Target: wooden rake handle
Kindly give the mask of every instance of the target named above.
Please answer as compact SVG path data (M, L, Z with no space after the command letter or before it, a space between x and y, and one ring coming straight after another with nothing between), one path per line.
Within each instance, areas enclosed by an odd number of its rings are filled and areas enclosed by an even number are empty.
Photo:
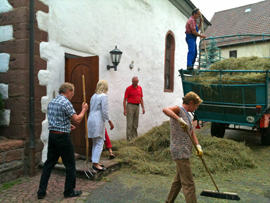
M87 113L85 113L84 116L85 120L84 118L85 122L85 130L86 146L86 160L88 160L89 150L88 134L87 121ZM85 85L85 78L83 74L82 76L82 80L83 90L83 94L84 104L86 104L86 100Z
M206 59L208 62L208 56L205 42L205 39L203 38L204 47L206 55ZM203 35L204 35L204 27L203 22L201 26L201 27ZM200 12L200 18L202 18L202 14Z
M207 166L202 156L199 156L202 162L210 177L214 184L214 186L215 186L217 191L219 192L219 190L210 172L210 171ZM194 141L191 136L189 131L187 131L187 133L189 137L192 142L192 143L195 148L198 153L199 151Z

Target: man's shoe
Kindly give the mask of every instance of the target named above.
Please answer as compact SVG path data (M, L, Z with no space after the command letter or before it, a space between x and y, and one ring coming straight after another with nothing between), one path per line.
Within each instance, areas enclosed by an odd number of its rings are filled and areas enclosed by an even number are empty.
M43 195L39 195L38 193L37 198L38 199L43 199L46 195L47 194Z
M187 70L193 70L193 66L187 66Z
M81 189L80 191L75 191L74 189L73 193L72 193L68 195L64 195L65 198L69 198L76 197L82 194L82 193Z

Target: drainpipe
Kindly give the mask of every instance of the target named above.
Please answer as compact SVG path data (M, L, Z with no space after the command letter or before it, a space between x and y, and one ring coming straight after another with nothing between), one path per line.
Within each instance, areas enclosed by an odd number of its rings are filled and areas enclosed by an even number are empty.
M29 38L29 100L30 120L30 134L29 153L29 162L30 167L29 176L32 177L35 175L35 101L34 80L34 31L35 15L34 4L34 0L30 0L30 6L29 4L30 14L30 18L29 25L30 23Z

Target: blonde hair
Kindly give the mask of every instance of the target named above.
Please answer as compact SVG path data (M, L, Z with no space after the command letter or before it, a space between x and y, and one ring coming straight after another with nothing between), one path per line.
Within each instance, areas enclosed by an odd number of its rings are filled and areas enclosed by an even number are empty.
M108 90L108 84L106 80L100 80L97 84L97 86L95 91L98 95L99 94L105 93L106 94Z
M60 87L58 93L59 91L59 94L65 93L64 94L68 91L67 90L73 91L74 89L74 85L70 83L66 82L67 83L63 83Z
M188 104L186 105L190 104L191 101L195 102L194 103L194 104L198 104L200 105L203 101L196 93L191 91L192 92L187 93L183 99L183 104Z

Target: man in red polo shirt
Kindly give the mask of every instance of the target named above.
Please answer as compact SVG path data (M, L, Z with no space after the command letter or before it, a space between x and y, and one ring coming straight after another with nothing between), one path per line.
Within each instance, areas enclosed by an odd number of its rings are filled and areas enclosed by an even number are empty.
M145 113L142 88L138 85L138 81L139 83L138 76L137 78L136 76L132 78L132 85L128 87L127 88L125 92L123 103L124 110L124 114L127 118L127 125L126 129L127 139L129 141L134 138L138 136L137 131L139 120L139 106L141 103L143 114Z

